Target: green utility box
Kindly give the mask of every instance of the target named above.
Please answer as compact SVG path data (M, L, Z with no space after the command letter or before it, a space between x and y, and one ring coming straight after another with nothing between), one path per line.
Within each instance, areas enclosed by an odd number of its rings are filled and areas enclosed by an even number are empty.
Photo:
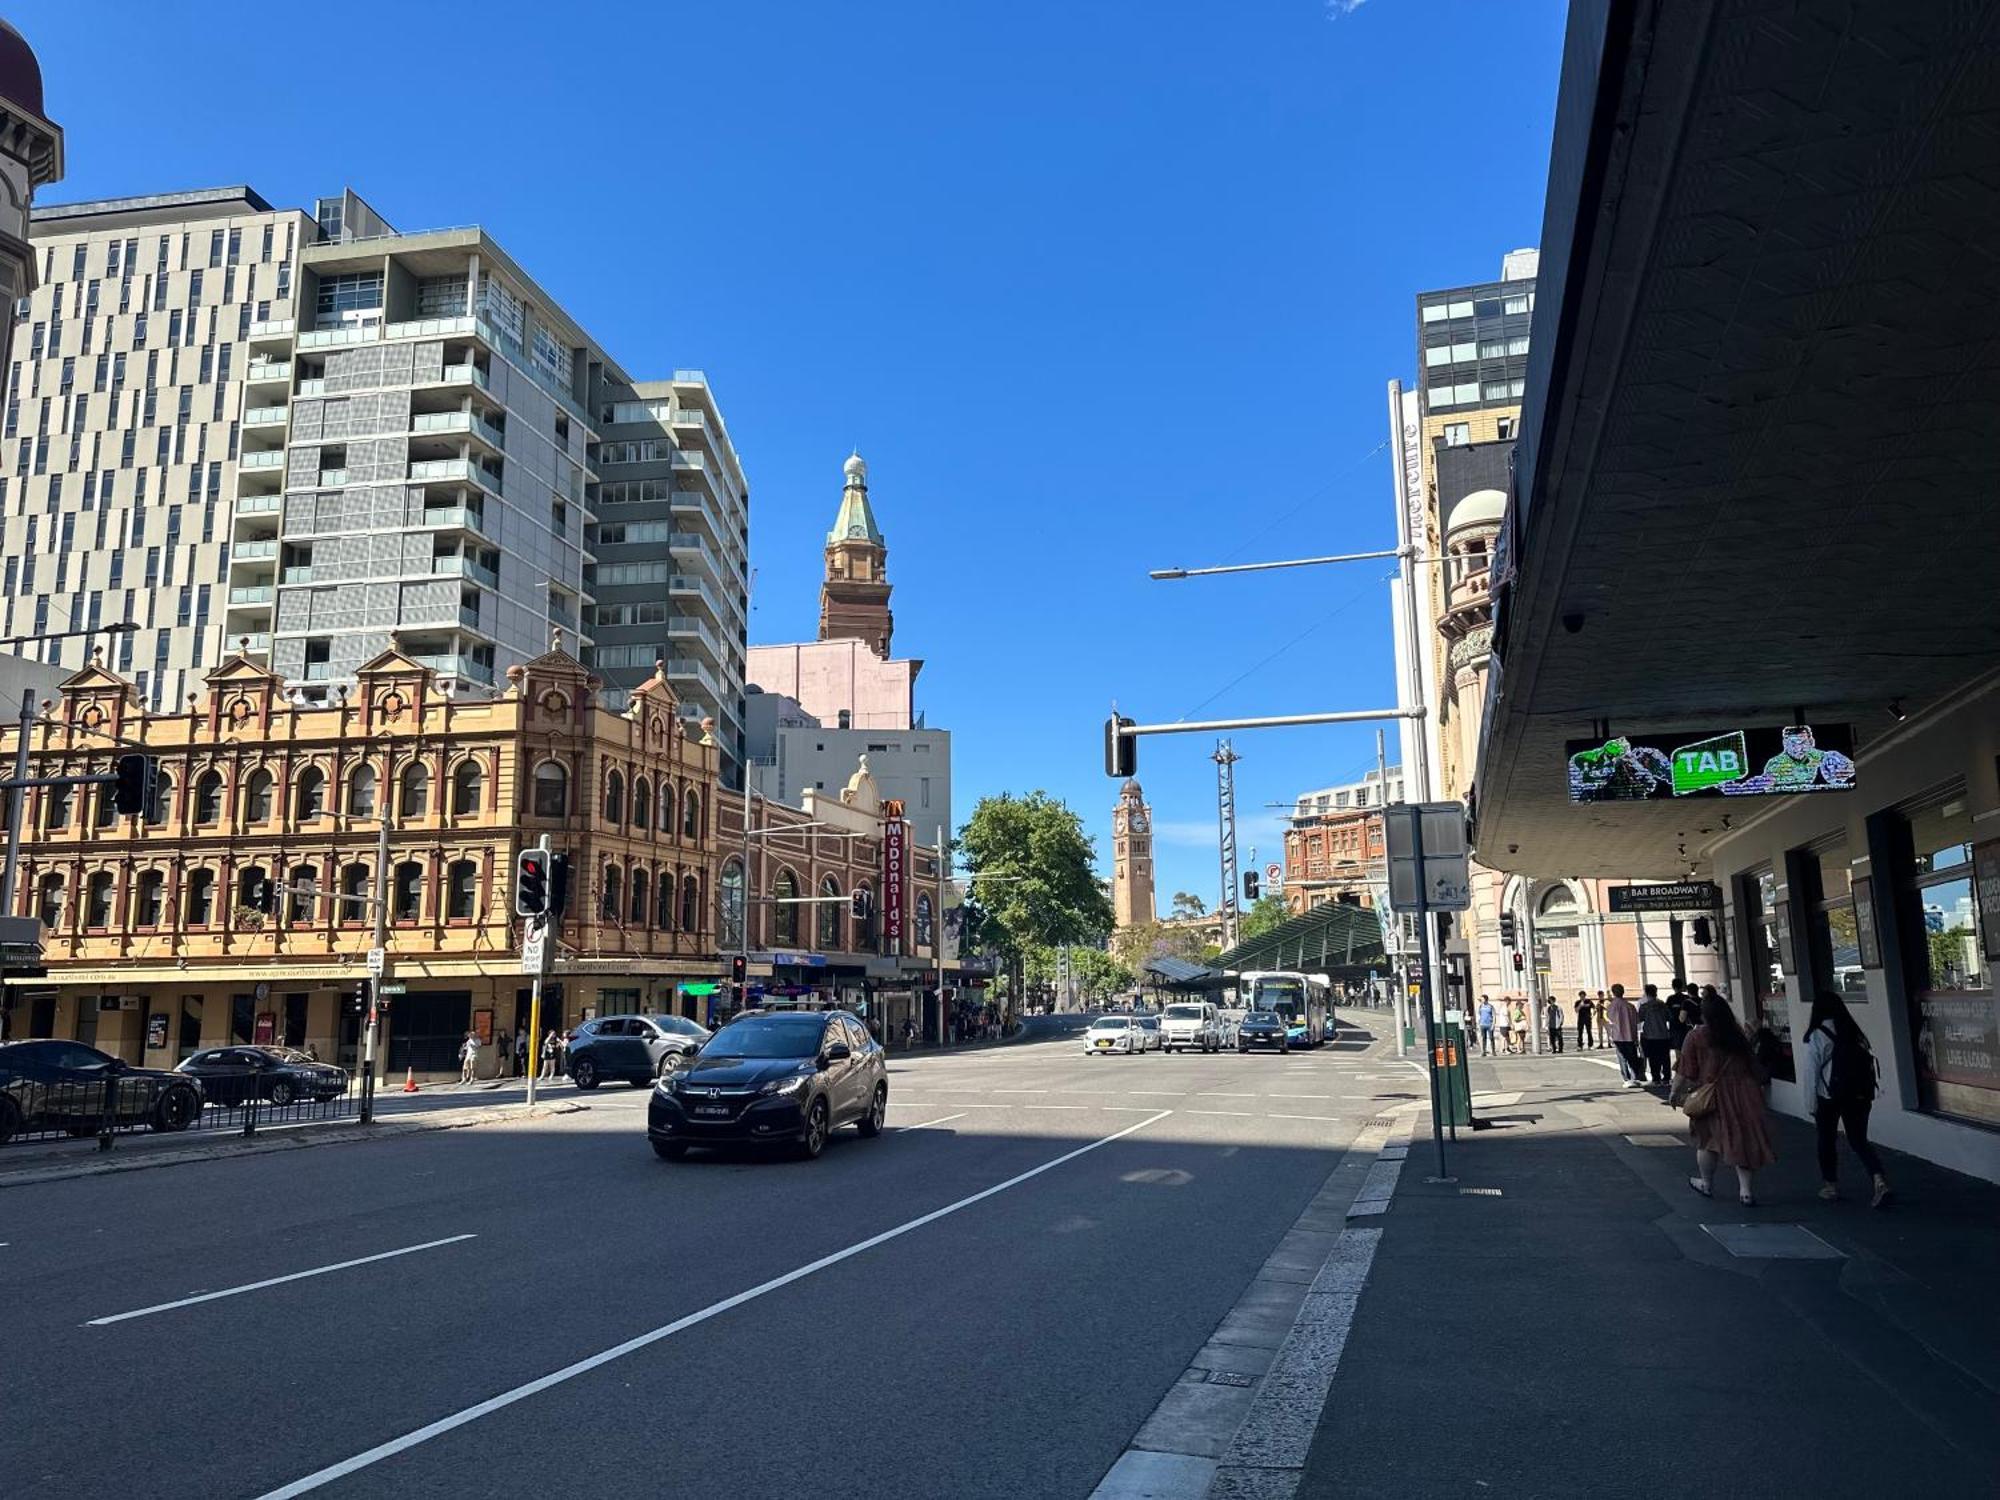
M1439 1106L1441 1111L1440 1123L1447 1126L1472 1126L1472 1113L1470 1099L1469 1058L1465 1052L1463 1027L1459 1022L1446 1021L1440 1026L1433 1066L1437 1074Z

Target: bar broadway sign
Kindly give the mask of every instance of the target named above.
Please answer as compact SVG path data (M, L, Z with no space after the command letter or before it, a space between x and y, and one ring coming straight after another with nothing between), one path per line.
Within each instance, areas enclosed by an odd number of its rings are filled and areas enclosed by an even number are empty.
M1715 909L1721 905L1720 890L1712 881L1686 881L1682 882L1612 886L1609 891L1609 909L1613 913L1671 912L1688 910L1703 911Z

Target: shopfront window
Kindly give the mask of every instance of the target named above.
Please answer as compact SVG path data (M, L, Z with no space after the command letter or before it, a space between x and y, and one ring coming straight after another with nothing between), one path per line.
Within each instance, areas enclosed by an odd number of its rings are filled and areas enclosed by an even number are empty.
M1920 1106L1927 1110L2000 1125L2000 1007L1996 1007L1987 943L1991 914L1980 911L1971 815L1962 788L1906 814L1899 863L1898 924L1911 1001Z
M1862 968L1847 843L1843 840L1808 851L1805 863L1806 875L1813 888L1800 894L1809 918L1807 932L1809 941L1815 990L1832 990L1854 1004L1866 1000L1865 976Z
M1741 891L1748 914L1749 941L1746 956L1745 990L1751 997L1749 1029L1769 1028L1779 1044L1772 1050L1774 1075L1789 1080L1795 1078L1791 1021L1782 958L1788 938L1782 926L1774 871L1768 868L1742 876Z

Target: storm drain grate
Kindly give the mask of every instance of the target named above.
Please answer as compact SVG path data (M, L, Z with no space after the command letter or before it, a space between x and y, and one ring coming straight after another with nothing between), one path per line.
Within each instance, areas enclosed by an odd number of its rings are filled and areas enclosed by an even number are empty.
M1255 1385L1254 1377L1244 1373L1227 1371L1210 1371L1208 1378L1209 1383L1234 1387L1246 1388Z
M1393 1127L1396 1122L1393 1116L1375 1116L1363 1122L1363 1127L1370 1129L1388 1129Z
M1460 1196L1483 1196L1498 1197L1503 1196L1503 1190L1491 1187L1460 1187L1457 1191Z

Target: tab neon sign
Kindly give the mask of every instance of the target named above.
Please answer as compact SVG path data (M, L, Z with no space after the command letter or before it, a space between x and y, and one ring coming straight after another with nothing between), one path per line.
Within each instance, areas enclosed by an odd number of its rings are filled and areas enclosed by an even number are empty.
M1852 729L1849 725L1741 729L1698 735L1615 736L1602 740L1571 741L1566 748L1569 795L1571 803L1634 801L1704 796L1738 797L1803 794L1853 789L1856 777Z

